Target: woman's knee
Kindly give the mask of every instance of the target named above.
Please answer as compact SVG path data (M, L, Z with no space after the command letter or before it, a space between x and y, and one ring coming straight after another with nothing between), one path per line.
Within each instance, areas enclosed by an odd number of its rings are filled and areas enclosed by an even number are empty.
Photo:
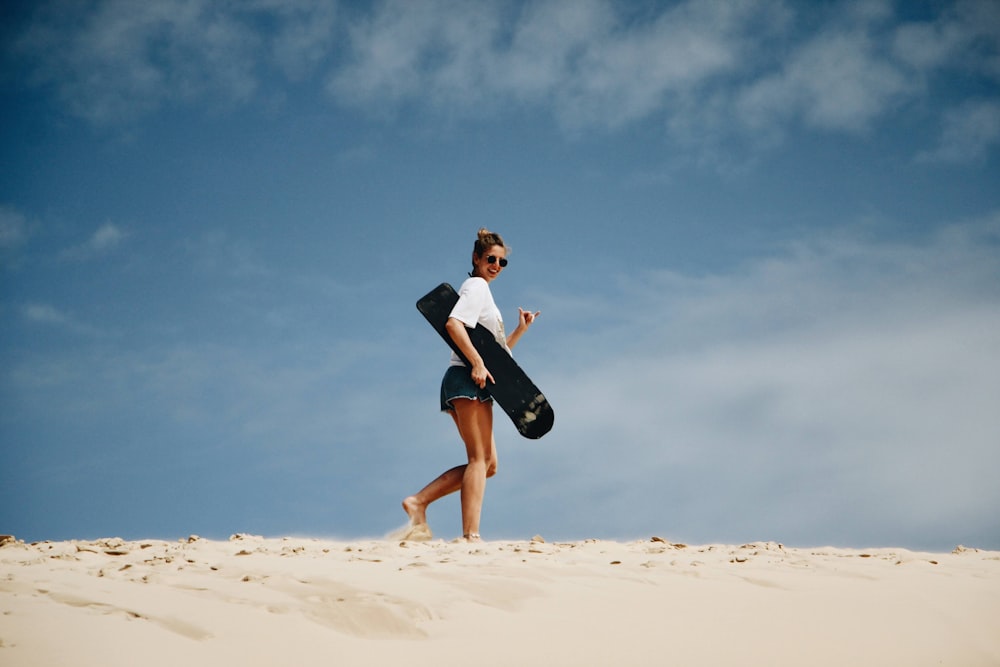
M494 476L497 471L497 462L496 457L493 457L487 462L486 475L488 478Z

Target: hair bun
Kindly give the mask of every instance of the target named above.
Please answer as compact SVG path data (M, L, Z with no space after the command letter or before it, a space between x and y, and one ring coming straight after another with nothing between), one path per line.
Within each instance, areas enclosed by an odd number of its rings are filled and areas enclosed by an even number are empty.
M504 247L509 254L509 250L500 235L490 231L486 227L482 227L478 230L477 239L474 245L473 253L475 257L480 257L485 252L494 246Z

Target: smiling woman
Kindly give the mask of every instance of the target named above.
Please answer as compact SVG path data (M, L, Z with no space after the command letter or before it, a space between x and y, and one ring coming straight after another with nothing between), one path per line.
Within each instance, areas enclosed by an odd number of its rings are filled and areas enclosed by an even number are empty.
M459 291L459 299L452 311L445 329L471 364L471 368L454 352L441 384L441 410L452 416L466 448L468 463L449 469L421 490L403 501L403 507L410 519L411 525L405 537L409 539L429 539L431 535L426 518L426 509L433 501L457 491L461 491L463 538L468 541L480 541L479 526L486 479L493 476L497 469L497 454L493 428L492 397L485 387L494 379L471 340L466 329L482 324L509 352L539 314L520 309L518 326L509 337L505 336L502 318L488 285L496 279L507 265L507 248L499 235L482 228L478 233L472 255L473 269Z

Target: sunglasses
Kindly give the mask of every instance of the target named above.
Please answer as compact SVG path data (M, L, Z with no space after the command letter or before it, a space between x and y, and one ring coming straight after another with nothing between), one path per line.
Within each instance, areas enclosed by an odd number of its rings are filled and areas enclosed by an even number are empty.
M486 259L487 259L488 264L500 263L498 265L502 268L507 266L508 262L507 258L498 258L492 255L488 255Z

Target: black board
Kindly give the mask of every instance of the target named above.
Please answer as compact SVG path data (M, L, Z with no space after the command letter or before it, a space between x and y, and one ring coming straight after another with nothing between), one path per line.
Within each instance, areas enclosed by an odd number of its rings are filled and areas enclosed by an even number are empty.
M546 397L534 384L503 346L498 343L491 332L480 324L475 329L467 328L471 340L494 379L496 383L487 383L487 389L497 403L510 418L521 435L530 439L540 438L553 428L554 413ZM464 361L468 362L448 333L445 325L458 299L458 295L449 283L443 283L418 300L417 308L445 341Z

